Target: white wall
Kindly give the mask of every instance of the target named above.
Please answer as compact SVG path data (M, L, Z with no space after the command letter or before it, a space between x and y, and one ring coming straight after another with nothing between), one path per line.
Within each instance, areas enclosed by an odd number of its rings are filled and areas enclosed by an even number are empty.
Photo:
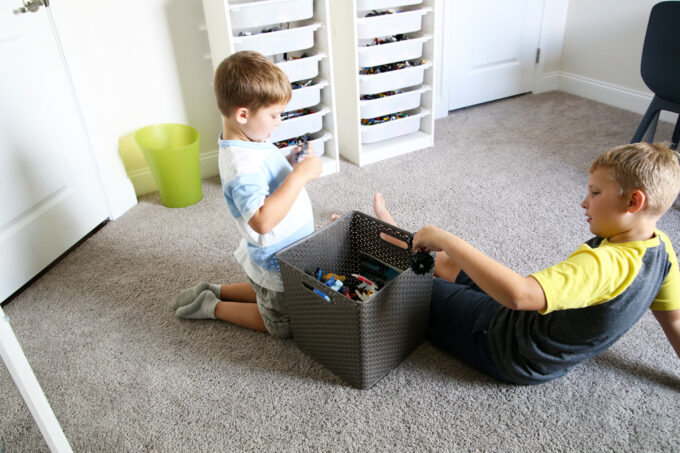
M119 165L123 160L126 168L121 172L132 180L139 194L157 190L148 168L132 137L135 130L150 124L168 122L188 124L197 129L201 136L201 150L202 154L214 152L220 127L211 87L213 71L211 62L207 57L209 50L207 35L202 28L205 22L201 0L122 0L112 1L90 0L71 0L67 2L52 2L51 6L67 60L82 106L95 151L103 161ZM111 168L109 173L119 175L118 168Z
M148 168L132 139L132 132L141 127L158 122L175 122L188 124L198 129L201 135L202 176L215 175L216 139L220 126L211 86L213 72L201 0L155 0L133 1L71 0L67 2L52 2L51 6L94 147L102 170L108 194L125 193L116 210L123 211L130 206L127 186L132 181L138 194L156 190ZM536 75L536 92L557 89L641 113L648 107L651 95L641 80L639 69L641 50L650 9L657 0L545 0L541 39L542 57ZM674 122L672 116L661 117Z
M642 114L647 108L653 95L642 80L640 73L641 54L651 7L660 0L569 0L563 44L559 68L557 89ZM675 122L676 115L665 112L660 116L663 120Z

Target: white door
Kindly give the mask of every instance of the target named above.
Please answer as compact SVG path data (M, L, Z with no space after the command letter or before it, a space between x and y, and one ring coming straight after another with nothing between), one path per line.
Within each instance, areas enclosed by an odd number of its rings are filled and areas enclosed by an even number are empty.
M21 0L7 0L0 6L0 301L4 300L107 218L109 213L85 130L48 8L42 7L37 12L15 15L12 10L21 6Z
M539 37L543 0L457 0L445 3L444 40L445 61L449 63L448 110L451 110L532 91L533 81Z

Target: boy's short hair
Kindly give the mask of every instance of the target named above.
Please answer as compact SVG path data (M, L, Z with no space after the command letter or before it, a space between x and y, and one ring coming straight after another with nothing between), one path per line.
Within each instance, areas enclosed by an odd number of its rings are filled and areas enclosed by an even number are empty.
M661 215L672 206L680 190L680 163L678 154L661 143L651 144L641 142L619 146L604 152L591 164L589 172L593 173L596 169L603 167L610 168L612 177L619 187L621 195L637 189L645 193L647 200L647 209L650 215Z
M271 105L289 103L292 94L290 83L285 73L275 64L259 53L252 51L241 51L233 54L222 61L215 72L214 87L218 108L223 116L229 116L236 108L243 107L256 111Z

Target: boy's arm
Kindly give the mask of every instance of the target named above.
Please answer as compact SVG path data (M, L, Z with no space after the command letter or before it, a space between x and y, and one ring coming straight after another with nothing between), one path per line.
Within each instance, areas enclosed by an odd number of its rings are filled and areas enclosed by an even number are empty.
M670 344L671 344L680 359L680 309L664 311L652 311L653 314L663 330Z
M517 310L541 310L546 308L546 301L544 292L537 280L532 277L524 277L487 256L460 238L452 234L433 226L426 226L414 235L413 244L414 251L422 247L437 251L443 251L485 292L495 300L506 307Z
M322 166L321 159L316 156L307 156L304 160L300 162L273 193L265 199L264 204L253 215L247 224L258 234L265 234L269 232L287 215L294 203L298 195L307 182L314 180L321 174Z

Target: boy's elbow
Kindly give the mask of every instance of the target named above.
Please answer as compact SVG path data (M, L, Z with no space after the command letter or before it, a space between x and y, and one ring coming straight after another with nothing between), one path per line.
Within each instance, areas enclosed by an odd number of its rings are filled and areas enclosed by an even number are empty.
M546 308L546 302L544 293L538 282L531 277L529 277L526 281L525 285L510 294L509 300L506 305L513 310L532 311L542 310Z
M261 235L266 234L270 232L272 228L262 221L256 216L252 216L248 223L248 224L252 230Z

